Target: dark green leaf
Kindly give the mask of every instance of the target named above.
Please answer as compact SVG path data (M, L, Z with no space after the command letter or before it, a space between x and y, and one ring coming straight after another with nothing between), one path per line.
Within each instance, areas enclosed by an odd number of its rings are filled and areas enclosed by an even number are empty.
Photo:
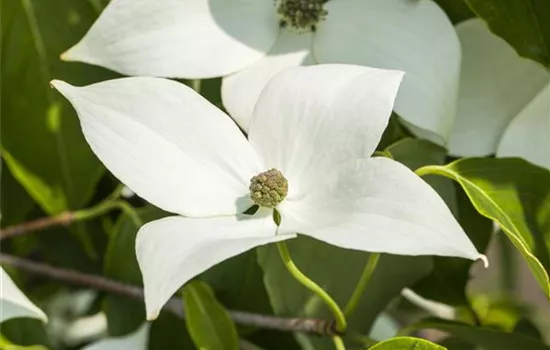
M268 296L263 283L263 273L257 262L257 257L255 249L231 258L209 269L201 275L201 279L208 283L215 291L218 298L222 304L229 308L258 313L268 314L272 312Z
M181 318L166 312L161 312L160 316L152 324L149 339L149 350L191 350L196 349L186 329L185 321Z
M105 275L119 281L140 286L142 283L141 275L135 254L135 238L139 228L131 221L127 214L123 214L112 229L106 254L104 270ZM139 327L145 320L145 311L143 302L133 300L113 294L109 294L105 299L104 310L107 317L109 332L110 336L121 336L130 333ZM146 207L137 211L138 216L145 222L160 218L165 215L162 211L154 207Z
M456 180L462 187L478 211L483 215L497 222L526 260L531 270L547 296L550 297L550 283L549 279L550 263L550 171L517 158L488 159L484 158L470 158L456 161L446 166L434 166L428 170L430 174L438 174Z
M225 309L216 299L213 292L208 285L200 281L192 281L183 286L183 302L185 307L185 311L187 328L193 340L198 348L208 350L238 350L239 348L236 328L228 313Z
M486 21L493 32L508 42L520 55L539 62L550 68L550 1L546 0L465 0L471 9L480 17Z
M291 257L302 272L328 292L339 305L343 308L349 299L368 260L368 253L335 247L305 236L301 236L287 242ZM382 254L375 271L355 312L348 321L350 328L367 334L375 318L384 309L391 300L400 294L402 288L412 285L431 270L431 260L427 257L408 257ZM277 315L299 317L299 316L331 318L331 314L321 300L293 278L282 263L276 247L272 245L258 248L258 260L264 271L265 284L274 310ZM299 341L317 349L333 349L332 341L324 338L300 336Z
M446 13L452 22L455 24L470 18L475 17L475 15L468 6L464 0L434 0Z
M1 323L1 327L2 335L6 337L12 343L24 346L42 345L43 346L50 347L49 340L46 332L44 323L36 319L24 318L15 318Z
M540 331L533 322L526 318L521 318L516 324L513 331L515 333L521 333L528 336L535 338L542 341L542 335Z
M108 75L100 69L80 64L61 63L59 54L79 40L96 17L98 12L88 0L52 0L48 1L28 0L2 1L1 21L2 29L1 96L2 100L1 143L4 160L14 176L45 211L51 214L67 209L77 209L85 205L92 195L95 184L104 171L82 136L78 119L69 104L49 87L49 81L54 78L63 79L76 84L82 84L105 79Z
M433 343L424 339L411 337L397 337L378 343L368 349L371 350L445 350L447 349L439 345Z
M538 350L549 350L550 348L535 338L530 337L520 333L515 333L505 332L488 327L474 326L462 322L443 320L434 318L425 320L410 326L406 328L405 332L409 333L416 330L423 329L437 329L448 333L453 336L480 346L485 350L517 350L521 349Z

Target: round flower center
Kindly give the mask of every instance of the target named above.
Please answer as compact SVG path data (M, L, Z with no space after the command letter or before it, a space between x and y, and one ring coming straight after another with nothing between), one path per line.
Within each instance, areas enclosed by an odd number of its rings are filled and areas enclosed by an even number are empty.
M250 190L252 200L258 205L263 207L274 208L284 200L288 192L288 181L278 169L271 169L254 176L251 180L249 188Z
M323 4L327 0L280 0L277 11L281 19L281 25L290 27L299 31L305 31L310 30L315 31L315 25L326 17L327 11L323 9Z

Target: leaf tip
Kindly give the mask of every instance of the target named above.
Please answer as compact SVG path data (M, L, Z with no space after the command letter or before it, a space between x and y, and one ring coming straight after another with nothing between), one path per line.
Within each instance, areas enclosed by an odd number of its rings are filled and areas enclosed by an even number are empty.
M479 255L478 260L481 260L483 262L484 268L488 268L489 266L489 261L486 255L480 254L480 257Z

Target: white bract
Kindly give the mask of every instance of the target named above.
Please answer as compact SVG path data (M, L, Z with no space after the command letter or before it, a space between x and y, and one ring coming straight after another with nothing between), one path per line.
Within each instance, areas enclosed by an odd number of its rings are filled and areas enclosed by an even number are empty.
M148 319L154 319L168 299L183 283L217 263L257 246L296 237L296 233L304 234L337 246L366 251L413 255L442 255L477 259L481 257L442 200L433 189L402 164L386 158L369 158L375 149L387 124L402 76L401 72L335 64L293 68L281 73L272 79L260 95L247 139L230 118L191 89L177 82L158 78L128 78L108 81L84 87L75 87L60 81L51 82L74 106L79 116L84 134L92 149L112 173L139 195L162 209L179 215L154 221L142 227L137 236L136 251L144 282ZM270 169L277 169L287 180L288 192L273 203L283 219L279 228L273 220L273 208L262 207L253 215L242 214L254 205L249 187L256 183L250 179Z
M2 322L14 318L26 317L39 319L45 322L47 321L47 317L45 313L29 300L25 295L16 285L7 273L0 267L0 322Z
M392 0L224 0L113 0L81 41L62 55L62 59L80 61L103 66L127 75L172 77L198 79L223 76L222 95L224 106L243 129L248 132L254 106L262 89L271 77L282 70L294 66L321 63L347 63L389 69L399 69L407 73L395 104L395 110L415 133L442 144L448 141L456 109L460 63L460 45L453 27L445 14L433 1ZM315 9L300 9L301 18L310 15L311 21L297 21L295 8L300 2Z
M457 116L449 147L450 153L460 156L484 156L495 153L499 157L519 156L539 165L550 169L550 73L541 65L528 59L520 57L504 40L491 33L482 20L472 19L457 25L457 31L463 47L463 64Z

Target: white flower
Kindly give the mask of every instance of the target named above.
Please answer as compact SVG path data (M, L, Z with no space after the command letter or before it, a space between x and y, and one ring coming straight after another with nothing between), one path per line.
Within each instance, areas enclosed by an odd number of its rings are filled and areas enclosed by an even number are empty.
M118 337L107 338L84 347L82 350L146 350L148 347L148 342L150 325L149 323L145 323L134 332L124 336Z
M153 320L170 296L185 282L217 263L257 246L295 237L298 232L343 248L411 255L433 254L477 259L481 257L436 192L406 167L387 158L369 158L375 149L387 124L402 76L401 72L335 64L293 68L274 77L263 91L255 108L248 141L230 118L188 87L173 81L156 78L128 78L108 81L84 87L74 87L58 80L51 83L74 105L79 116L84 134L92 149L109 169L138 195L165 210L179 215L147 223L138 233L136 251L143 277L148 318ZM273 221L273 209L262 206L255 215L242 215L254 204L249 186L256 184L251 178L271 168L278 169L288 181L288 194L276 207L282 218L280 228ZM267 202L275 204L273 198L284 194L283 185L269 184L276 191Z
M24 294L16 285L7 273L0 267L0 322L2 322L14 318L27 317L40 319L44 322L47 322L47 318L46 314L28 299Z
M520 57L505 41L493 34L481 20L473 19L457 25L457 31L463 47L463 61L461 82L457 117L449 147L451 153L460 156L483 156L496 153L498 157L518 156L539 165L550 169L550 72L541 65L528 59Z
M103 66L128 75L172 77L198 79L223 76L222 96L224 105L230 114L246 132L249 128L253 108L262 89L270 78L280 71L293 66L320 63L348 63L388 69L397 69L408 72L395 105L395 110L415 133L442 144L448 140L456 110L460 63L460 45L453 27L445 14L432 0L325 0L320 10L304 11L321 20L308 23L304 28L294 28L288 8L296 4L297 0L113 0L81 41L62 55L62 59L80 61ZM320 0L306 0L307 4L318 8Z

